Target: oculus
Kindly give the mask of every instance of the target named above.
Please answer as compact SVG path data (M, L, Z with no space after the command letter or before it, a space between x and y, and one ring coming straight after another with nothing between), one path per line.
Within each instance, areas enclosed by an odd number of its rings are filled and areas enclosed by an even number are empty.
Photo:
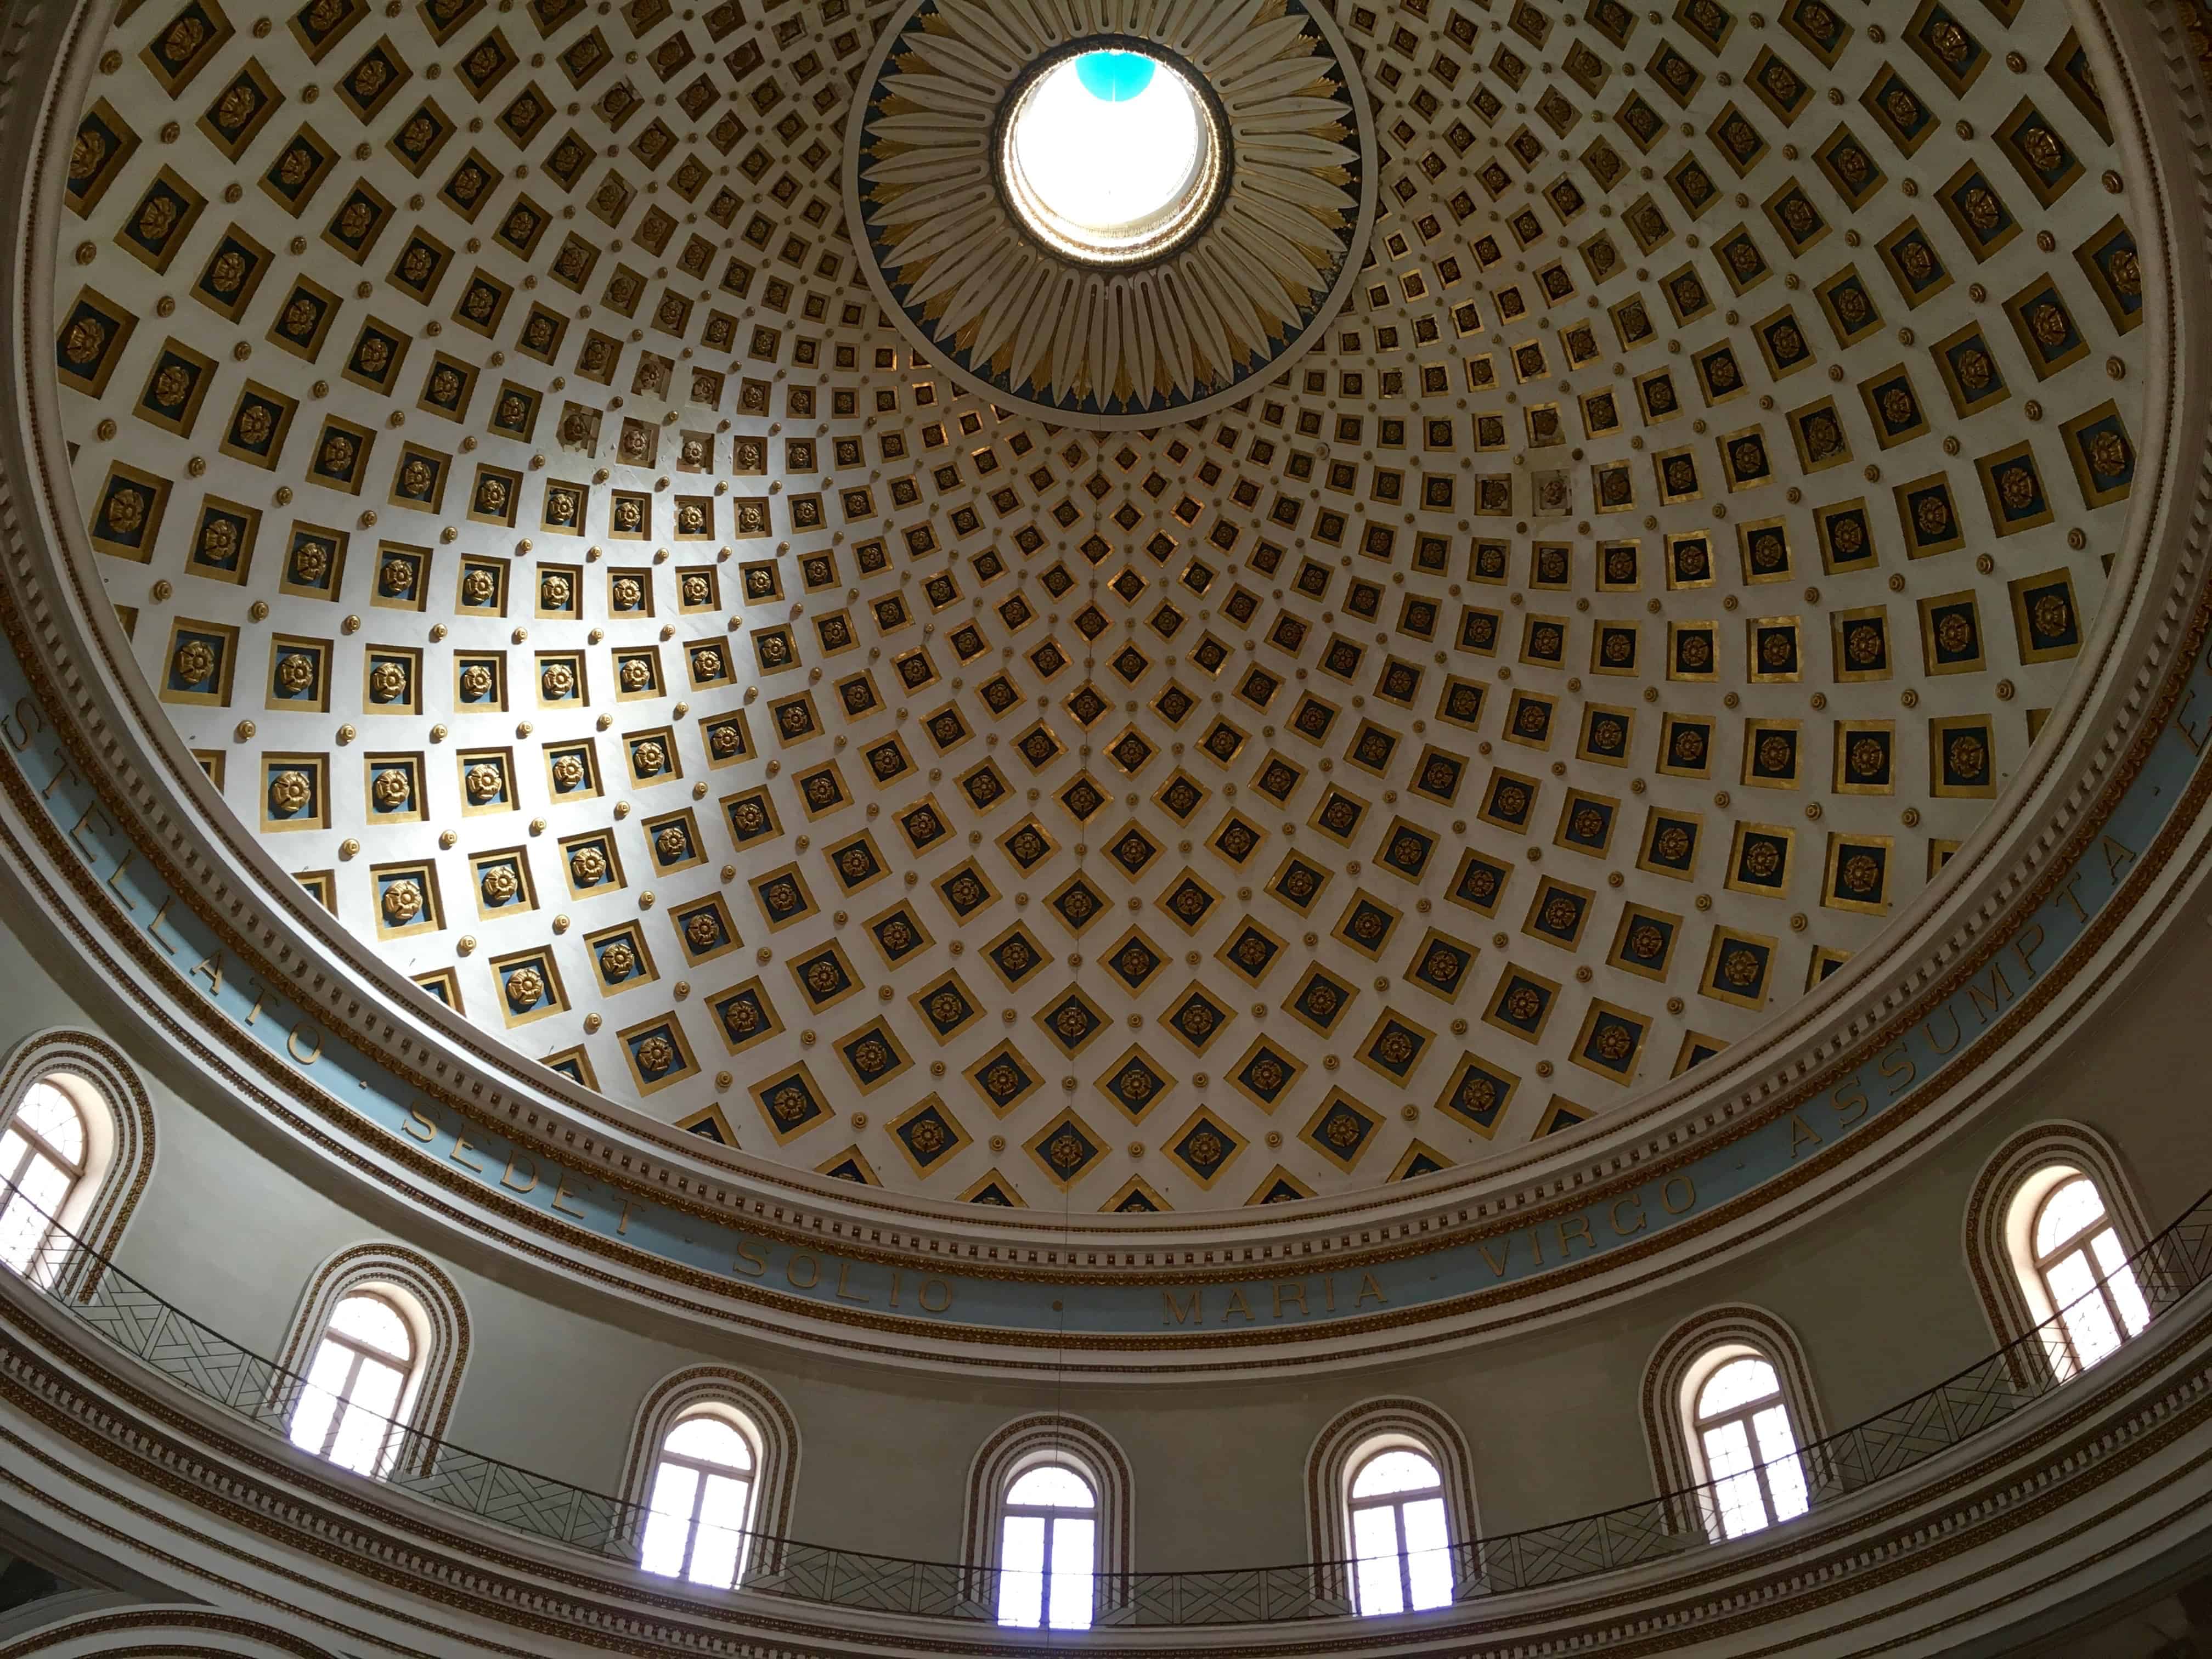
M1000 185L1023 224L1050 249L1086 264L1126 265L1153 259L1177 247L1202 222L1225 186L1227 171L1220 124L1188 77L1165 59L1144 50L1100 49L1048 61L1015 95L1003 123L996 158Z
M1088 9L1065 0L1013 12L963 0L910 0L881 34L849 118L844 187L866 279L915 349L972 392L1060 424L1146 429L1161 417L1235 401L1312 346L1360 281L1359 258L1377 209L1372 124L1359 76L1332 21L1304 0L1245 0L1224 9L1133 0L1103 33Z

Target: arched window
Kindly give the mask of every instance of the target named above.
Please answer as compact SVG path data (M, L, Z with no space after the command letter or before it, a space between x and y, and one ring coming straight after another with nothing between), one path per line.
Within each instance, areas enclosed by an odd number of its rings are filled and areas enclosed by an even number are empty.
M970 1468L964 1504L962 1559L975 1567L969 1595L992 1607L1001 1626L1078 1630L1112 1620L1127 1594L1134 1514L1131 1477L1127 1458L1105 1432L1085 1419L1058 1413L1038 1413L1006 1423L980 1447Z
M67 1092L44 1077L31 1085L0 1137L0 1179L7 1182L4 1207L0 1207L0 1262L43 1285L52 1284L63 1265L69 1242L62 1231L64 1217L88 1176L88 1121Z
M1689 1404L1693 1445L1711 1491L1711 1516L1723 1537L1735 1538L1807 1513L1809 1499L1799 1442L1774 1364L1757 1352L1724 1347L1714 1351L1692 1374L1699 1380Z
M419 1253L392 1243L368 1243L340 1250L311 1276L281 1351L273 1406L283 1411L289 1438L302 1449L371 1477L426 1465L445 1430L471 1345L469 1321L457 1286L440 1267Z
M1455 1576L1442 1475L1434 1462L1422 1451L1402 1446L1387 1446L1367 1454L1352 1469L1348 1501L1356 1611L1364 1617L1446 1606L1452 1601Z
M2045 1350L2062 1379L2102 1360L2148 1324L2149 1312L2125 1249L2094 1181L2077 1170L2063 1170L2034 1208L2029 1241L2030 1262L2042 1297L2055 1314L2046 1328Z
M126 1060L104 1038L82 1031L52 1030L26 1038L0 1059L0 1180L9 1184L0 1188L0 1264L59 1294L82 1294L96 1283L102 1256L111 1256L148 1181L154 1154L155 1127L146 1091Z
M621 1490L631 1509L640 1563L647 1571L713 1588L733 1588L746 1577L778 1571L791 1519L799 1450L796 1422L786 1403L763 1382L733 1368L712 1364L686 1367L665 1378L647 1393L632 1430Z
M646 1571L716 1588L733 1587L744 1568L753 1495L761 1460L752 1425L734 1412L706 1407L680 1419L664 1438L653 1474L641 1559Z
M362 1290L343 1297L333 1310L306 1373L291 1418L289 1434L294 1444L362 1474L380 1474L390 1467L402 1435L401 1427L417 1372L418 1343L410 1321L391 1295Z
M1453 1418L1423 1401L1402 1396L1367 1400L1342 1413L1322 1431L1307 1458L1308 1528L1317 1595L1362 1616L1388 1615L1450 1605L1464 1584L1480 1578L1479 1528L1468 1448Z
M1823 1492L1830 1467L1820 1452L1825 1430L1808 1364L1795 1334L1782 1321L1756 1307L1731 1304L1694 1316L1673 1329L1657 1347L1644 1376L1643 1403L1656 1488L1661 1495L1680 1494L1673 1524L1718 1541L1747 1534L1803 1515Z
M1992 1154L1967 1201L1964 1241L1978 1290L1999 1342L2010 1346L2019 1381L2066 1380L2111 1354L2150 1322L2148 1300L2131 1261L2151 1237L2116 1146L2087 1125L2051 1121L2024 1130Z
M1097 1499L1091 1482L1070 1460L1039 1462L1018 1474L1007 1488L1001 1507L997 1617L1001 1626L1083 1629L1092 1624L1097 1568Z

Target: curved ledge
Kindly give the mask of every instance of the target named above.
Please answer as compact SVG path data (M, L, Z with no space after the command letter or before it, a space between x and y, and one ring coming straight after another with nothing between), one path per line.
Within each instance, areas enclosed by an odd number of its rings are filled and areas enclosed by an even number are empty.
M2062 1340L2060 1314L1978 1363L1875 1416L1796 1448L1789 1460L1809 1493L1808 1514L1725 1542L1723 1482L1690 1482L1623 1508L1499 1535L1455 1535L1445 1549L1456 1616L1488 1619L1492 1602L1632 1571L1701 1577L1735 1553L1794 1562L1850 1516L1893 1513L1931 1470L1990 1467L2014 1452L2018 1421L2102 1422L2118 1375L2155 1365L2160 1347L2212 1339L2212 1310L2200 1292L2212 1275L2212 1194L2209 1194L2129 1260L2149 1310L2149 1327L2077 1379L2040 1362ZM58 1228L35 1273L0 1276L11 1327L94 1374L90 1393L71 1397L128 1443L137 1431L107 1413L210 1431L264 1469L284 1469L341 1506L411 1508L450 1551L456 1524L488 1526L517 1548L554 1547L635 1572L647 1519L639 1438L632 1439L630 1496L617 1498L473 1453L422 1431L391 1425L389 1472L376 1480L346 1477L289 1443L285 1426L313 1387L299 1371L252 1354L162 1300ZM1097 1630L1290 1626L1352 1617L1354 1563L1337 1555L1276 1567L1146 1573L1130 1569L1132 1510L1127 1464L1109 1437L1083 1420L1048 1413L1011 1422L977 1454L966 1503L965 1563L884 1557L761 1533L748 1534L734 1604L803 1604L795 1619L890 1609L921 1622L994 1626L1001 1600L991 1518L1009 1469L1040 1444L1068 1448L1093 1464L1104 1486L1094 1615ZM1407 1430L1449 1463L1457 1515L1473 1519L1472 1488L1456 1430L1418 1402L1385 1400L1353 1408L1325 1429L1314 1451L1332 1485L1352 1436ZM0 1336L0 1395L33 1404L40 1353ZM787 1445L767 1471L772 1514L787 1513L793 1462ZM1318 1511L1311 1519L1317 1547L1343 1529ZM724 1601L681 1584L664 1593L696 1605ZM228 1438L241 1428L266 1431L258 1448ZM1380 1638L1407 1619L1359 1621ZM662 1386L713 1382L704 1367Z
M217 1613L203 1607L137 1605L129 1607L78 1613L58 1619L0 1646L0 1659L29 1659L35 1654L48 1659L94 1659L124 1651L179 1656L179 1659L331 1659L327 1650L304 1641L275 1624Z
M471 1649L526 1638L537 1651L586 1651L615 1634L630 1650L736 1653L764 1640L794 1652L1027 1652L1019 1632L920 1617L900 1600L855 1585L855 1607L820 1608L774 1595L695 1594L611 1563L592 1565L380 1486L348 1479L231 1423L109 1349L65 1317L55 1322L9 1280L8 1332L0 1347L0 1431L12 1449L0 1486L15 1506L114 1559L149 1561L229 1615L277 1603L335 1649L417 1645L432 1632ZM1555 1547L1513 1559L1523 1587L1411 1619L1181 1629L1177 1650L1303 1653L1324 1630L1333 1650L1493 1652L1537 1640L1642 1655L1751 1630L1773 1641L1850 1628L1868 1642L2022 1620L2135 1560L2202 1543L2205 1425L2212 1419L2212 1321L2199 1294L2085 1379L2028 1404L1969 1447L1934 1456L1787 1528L1725 1546L1646 1553L1584 1582L1571 1550ZM1133 1632L1054 1632L1055 1647L1130 1652Z

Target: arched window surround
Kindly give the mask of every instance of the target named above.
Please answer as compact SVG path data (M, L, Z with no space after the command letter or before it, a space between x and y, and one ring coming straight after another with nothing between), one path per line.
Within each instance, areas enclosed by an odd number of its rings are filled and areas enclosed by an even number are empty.
M471 1341L470 1322L458 1287L449 1275L427 1255L395 1243L379 1242L352 1246L333 1255L308 1279L277 1359L286 1371L303 1375L312 1362L339 1304L355 1293L374 1293L392 1304L408 1325L415 1358L394 1420L426 1438L422 1449L442 1438L448 1424Z
M75 1104L87 1132L83 1169L55 1220L100 1255L111 1257L151 1175L155 1141L153 1118L147 1091L126 1058L105 1039L84 1031L56 1028L26 1037L0 1059L0 1130L11 1123L33 1086L43 1080L63 1091ZM97 1283L97 1264L84 1261L70 1270L74 1275L51 1286L58 1292L88 1295Z
M755 1461L747 1526L763 1541L789 1536L799 1452L797 1421L774 1389L746 1372L722 1365L700 1364L677 1370L655 1385L641 1403L629 1437L621 1492L637 1516L635 1543L642 1548L644 1518L664 1443L678 1424L696 1415L715 1415L732 1423L746 1438ZM744 1565L746 1572L774 1568L757 1548Z
M1007 1493L1020 1475L1048 1463L1061 1462L1078 1469L1088 1482L1096 1498L1094 1545L1098 1583L1093 1605L1096 1623L1119 1595L1112 1582L1133 1570L1133 1488L1127 1459L1105 1431L1086 1419L1060 1413L1036 1413L1006 1423L981 1445L971 1464L964 1502L963 1561L994 1570L1000 1564L1003 1514ZM977 1599L988 1602L996 1600L987 1586L977 1587Z
M1790 1326L1776 1316L1748 1304L1725 1304L1691 1316L1660 1342L1645 1370L1641 1403L1656 1488L1661 1496L1701 1486L1708 1478L1696 1422L1698 1396L1714 1373L1735 1358L1753 1357L1765 1361L1775 1370L1808 1486L1818 1490L1822 1473L1814 1445L1829 1432L1802 1346ZM1710 1522L1704 1505L1690 1506L1676 1523L1685 1530L1706 1530Z
M1480 1538L1480 1523L1468 1444L1456 1422L1438 1407L1411 1396L1384 1396L1364 1401L1343 1411L1321 1431L1309 1453L1305 1470L1310 1559L1318 1563L1344 1564L1353 1556L1351 1488L1357 1472L1373 1457L1389 1449L1417 1450L1436 1466L1441 1478L1448 1541L1456 1547ZM1354 1598L1351 1573L1333 1565L1318 1593L1342 1598L1349 1607Z
M2153 1236L2121 1154L2112 1142L2093 1127L2072 1121L2051 1121L2026 1129L2003 1144L1988 1158L1970 1194L1964 1222L1964 1243L1972 1277L1993 1334L2002 1346L2021 1341L2055 1312L2036 1269L2031 1231L2043 1200L2074 1171L2094 1182L2127 1256L2136 1256ZM2035 1344L2017 1350L2022 1365L2048 1368L2051 1361Z

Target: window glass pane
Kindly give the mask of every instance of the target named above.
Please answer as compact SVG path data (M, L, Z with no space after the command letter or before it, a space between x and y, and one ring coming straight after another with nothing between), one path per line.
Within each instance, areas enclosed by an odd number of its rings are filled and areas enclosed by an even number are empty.
M2057 1306L2063 1310L2074 1302L2094 1295L2094 1276L2086 1253L2076 1250L2069 1254L2051 1264L2045 1274Z
M1777 1520L1789 1520L1807 1512L1809 1504L1803 1468L1796 1455L1796 1445L1785 1408L1778 1404L1759 1411L1753 1419L1753 1427Z
M2091 1243L2098 1269L2119 1310L2128 1335L2138 1334L2149 1322L2148 1310L2132 1267L2127 1262L2124 1248L2116 1232L2109 1228L2097 1234Z
M395 1412L405 1379L405 1372L373 1359L363 1358L351 1391L351 1402L362 1409L388 1418Z
M48 1224L58 1220L58 1213L73 1183L72 1177L57 1164L35 1152L17 1182L18 1194L41 1212Z
M1363 1615L1392 1614L1405 1611L1395 1506L1383 1505L1352 1511L1352 1523L1356 1568L1357 1610Z
M697 1472L684 1466L663 1462L657 1470L649 1500L650 1510L641 1548L641 1565L649 1571L672 1577L683 1571L693 1503L700 1477Z
M1753 1457L1744 1423L1735 1419L1709 1429L1702 1437L1709 1477L1714 1486L1714 1498L1725 1537L1733 1538L1765 1527L1769 1518L1756 1474L1753 1473Z
M1088 1628L1092 1621L1095 1589L1095 1524L1090 1518L1055 1518L1051 1523L1048 1622L1053 1628L1071 1629Z
M405 1379L404 1372L365 1358L361 1363L330 1454L331 1460L358 1473L373 1474L393 1433L391 1419Z
M380 1417L348 1404L344 1408L328 1456L334 1463L364 1476L376 1473L390 1430L389 1423Z
M1006 1501L1010 1504L1067 1509L1091 1509L1095 1504L1088 1484L1073 1470L1056 1464L1032 1469L1021 1475L1009 1490Z
M1717 1416L1779 1393L1778 1381L1771 1365L1760 1358L1745 1357L1723 1364L1707 1381L1698 1396L1697 1413L1701 1419Z
M1042 1622L1043 1606L1044 1518L1038 1516L1009 1516L1004 1520L1001 1532L998 1620L1002 1625L1036 1626Z
M1731 1539L1762 1529L1770 1523L1755 1475L1746 1473L1718 1481L1715 1487L1715 1496L1724 1536Z
M30 1150L29 1144L11 1126L0 1133L0 1177L15 1180L16 1170Z
M736 1564L744 1559L751 1484L749 1480L715 1473L708 1476L701 1506L701 1526L730 1540L732 1554L732 1569L719 1582L734 1582Z
M15 1193L9 1197L4 1210L0 1210L0 1261L20 1273L29 1270L52 1228L51 1217L66 1190L67 1181L52 1164L33 1152ZM57 1181L62 1188L62 1194L51 1190Z
M1715 1480L1749 1470L1754 1462L1743 1423L1731 1420L1705 1431L1703 1438L1709 1473Z
M743 1529L746 1523L750 1482L744 1478L717 1473L709 1474L701 1510L703 1521L727 1529Z
M45 1224L26 1202L14 1200L0 1212L0 1261L16 1273L27 1273L37 1254Z
M1444 1505L1442 1498L1430 1498L1405 1504L1401 1509L1413 1607L1416 1610L1448 1605L1451 1601L1454 1574L1446 1524Z
M322 1452L327 1431L339 1404L338 1393L344 1384L355 1357L341 1346L325 1340L319 1346L308 1370L291 1419L290 1437L295 1444L319 1455Z
M669 1433L664 1443L665 1450L732 1469L750 1469L751 1451L742 1433L732 1424L717 1415L704 1414L684 1419Z
M2078 1175L2056 1188L2046 1200L2037 1225L2034 1248L2037 1256L2045 1256L2103 1217L2105 1207L2092 1181Z
M2096 1293L2096 1280L2086 1251L2072 1251L2046 1269L2046 1279L2062 1322L2082 1364L2093 1364L2117 1349L2121 1340L2102 1297Z
M1351 1488L1353 1498L1382 1496L1407 1492L1437 1489L1441 1481L1433 1462L1420 1454L1406 1449L1385 1452L1371 1459L1360 1468Z
M51 1084L40 1083L32 1086L17 1114L16 1118L74 1168L82 1169L86 1147L84 1125L74 1104L63 1091Z
M734 1583L744 1540L743 1529L749 1485L721 1474L709 1474L702 1499L699 1522L689 1576L692 1582L726 1588Z
M1785 1409L1779 1404L1759 1410L1754 1415L1752 1422L1760 1462L1769 1463L1794 1453L1797 1447Z
M332 1312L329 1329L387 1356L404 1365L412 1358L412 1340L405 1324L392 1304L377 1296L356 1295L344 1297Z

